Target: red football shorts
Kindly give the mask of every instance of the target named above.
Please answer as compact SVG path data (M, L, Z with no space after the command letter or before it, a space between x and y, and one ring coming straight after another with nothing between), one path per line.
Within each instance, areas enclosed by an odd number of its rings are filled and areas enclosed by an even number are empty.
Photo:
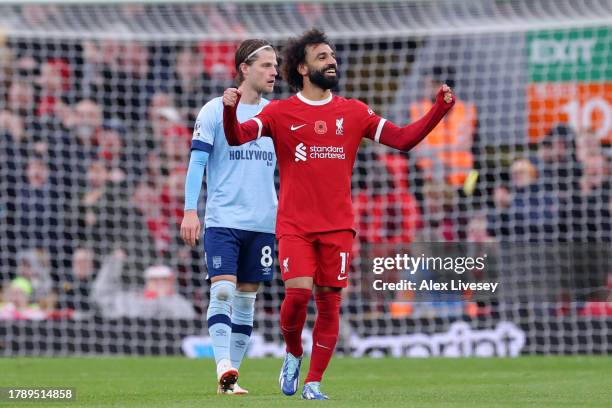
M283 281L299 277L312 277L316 286L347 287L350 262L350 256L353 243L354 234L352 230L343 230L323 233L315 233L304 235L283 235L279 240L279 257L281 274Z

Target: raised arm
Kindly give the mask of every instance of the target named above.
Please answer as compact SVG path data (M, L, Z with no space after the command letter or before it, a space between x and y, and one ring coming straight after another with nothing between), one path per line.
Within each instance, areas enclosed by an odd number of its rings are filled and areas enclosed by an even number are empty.
M447 85L443 85L437 93L435 103L427 114L418 120L404 127L400 127L388 121L382 122L380 132L376 133L375 141L394 148L404 151L410 150L426 137L435 127L445 115L454 105L456 99L451 89Z
M223 97L223 104L224 108L223 115L223 121L224 131L227 141L230 146L238 146L254 140L261 136L263 124L258 118L253 118L241 124L238 122L236 114L237 108L241 95L238 89L234 88L229 88L225 90Z

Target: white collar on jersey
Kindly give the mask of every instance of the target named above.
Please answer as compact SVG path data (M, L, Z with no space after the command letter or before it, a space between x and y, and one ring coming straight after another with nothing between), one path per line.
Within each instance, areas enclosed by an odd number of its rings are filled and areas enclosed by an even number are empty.
M316 100L311 100L305 97L300 93L302 92L298 92L296 95L301 101L309 105L315 106L319 106L324 105L332 101L333 96L331 92L330 93L329 97L326 98L322 100L314 101Z

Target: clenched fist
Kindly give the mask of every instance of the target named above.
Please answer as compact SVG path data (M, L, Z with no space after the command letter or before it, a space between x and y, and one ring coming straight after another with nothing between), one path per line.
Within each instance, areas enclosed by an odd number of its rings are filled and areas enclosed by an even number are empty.
M450 103L454 103L454 102L456 98L452 91L452 90L448 85L444 84L443 84L437 93L436 97L436 101L440 102L442 99L445 103L449 104Z
M229 88L224 91L223 98L223 102L224 106L233 107L237 105L241 97L241 92L236 88Z

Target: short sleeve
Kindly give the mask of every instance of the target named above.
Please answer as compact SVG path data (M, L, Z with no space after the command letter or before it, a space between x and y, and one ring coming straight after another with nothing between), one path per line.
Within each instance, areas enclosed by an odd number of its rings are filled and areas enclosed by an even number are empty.
M195 122L193 132L192 144L191 146L192 150L199 150L211 153L214 142L215 134L222 114L219 110L219 97L208 102L200 111Z
M362 136L378 142L380 141L380 136L385 123L387 120L377 115L369 106L362 102L355 100L356 108L359 113L359 115L365 122L363 126L363 132Z

